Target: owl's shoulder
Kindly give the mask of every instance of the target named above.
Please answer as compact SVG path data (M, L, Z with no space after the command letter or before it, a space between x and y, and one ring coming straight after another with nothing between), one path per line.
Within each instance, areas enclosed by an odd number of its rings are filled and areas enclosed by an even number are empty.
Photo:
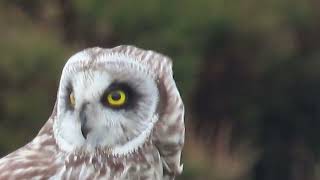
M0 179L6 179L33 178L37 177L42 178L47 178L55 174L61 165L57 147L54 140L52 136L48 135L41 135L43 136L38 136L32 141L26 145L11 153L0 159Z

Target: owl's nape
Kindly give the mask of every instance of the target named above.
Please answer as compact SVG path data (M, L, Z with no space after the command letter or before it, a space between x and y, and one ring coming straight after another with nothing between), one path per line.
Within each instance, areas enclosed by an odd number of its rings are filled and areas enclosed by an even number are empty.
M67 62L63 69L60 81L56 105L50 118L32 142L0 160L0 179L30 179L34 178L47 179L107 179L111 180L126 179L138 179L142 177L148 179L172 179L183 171L180 162L181 154L184 142L184 106L172 76L172 65L169 58L153 51L147 51L131 46L119 46L111 49L94 48L86 49L72 56Z

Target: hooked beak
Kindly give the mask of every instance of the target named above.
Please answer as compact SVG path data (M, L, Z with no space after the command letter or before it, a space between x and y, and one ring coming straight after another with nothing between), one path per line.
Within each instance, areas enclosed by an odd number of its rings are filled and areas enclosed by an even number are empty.
M90 129L87 124L87 120L86 109L88 103L86 103L82 105L79 116L81 124L81 131L84 138L87 139L87 136L90 131Z

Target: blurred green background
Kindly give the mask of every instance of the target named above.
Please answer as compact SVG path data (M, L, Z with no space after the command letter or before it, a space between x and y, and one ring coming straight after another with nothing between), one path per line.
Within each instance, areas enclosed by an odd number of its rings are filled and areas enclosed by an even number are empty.
M71 55L84 48L94 46L111 47L123 44L132 44L145 49L152 49L165 54L173 58L175 79L186 105L186 145L183 153L184 173L179 179L194 180L210 179L221 180L313 180L320 179L320 167L319 160L320 144L318 140L320 133L320 1L314 0L244 0L240 1L222 0L190 0L178 1L164 0L160 1L150 0L122 1L118 0L76 0L27 0L1 0L0 8L0 156L4 155L23 145L34 137L50 115L55 101L59 78L64 64Z

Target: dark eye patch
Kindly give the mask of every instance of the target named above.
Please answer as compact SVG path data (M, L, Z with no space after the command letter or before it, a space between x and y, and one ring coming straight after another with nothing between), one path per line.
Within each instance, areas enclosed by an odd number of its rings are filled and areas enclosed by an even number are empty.
M124 109L132 109L135 105L137 102L139 96L137 92L131 87L129 83L121 82L113 82L105 91L101 98L101 103L106 107L113 109L119 109L117 110ZM110 93L117 90L121 90L121 91L125 92L126 96L126 103L121 106L117 107L115 106L111 106L107 101L108 98L107 98Z
M72 106L72 104L70 100L70 95L73 91L73 88L71 83L68 83L67 88L66 86L66 90L67 94L66 92L64 99L65 97L65 99L67 110L74 110L74 106Z

